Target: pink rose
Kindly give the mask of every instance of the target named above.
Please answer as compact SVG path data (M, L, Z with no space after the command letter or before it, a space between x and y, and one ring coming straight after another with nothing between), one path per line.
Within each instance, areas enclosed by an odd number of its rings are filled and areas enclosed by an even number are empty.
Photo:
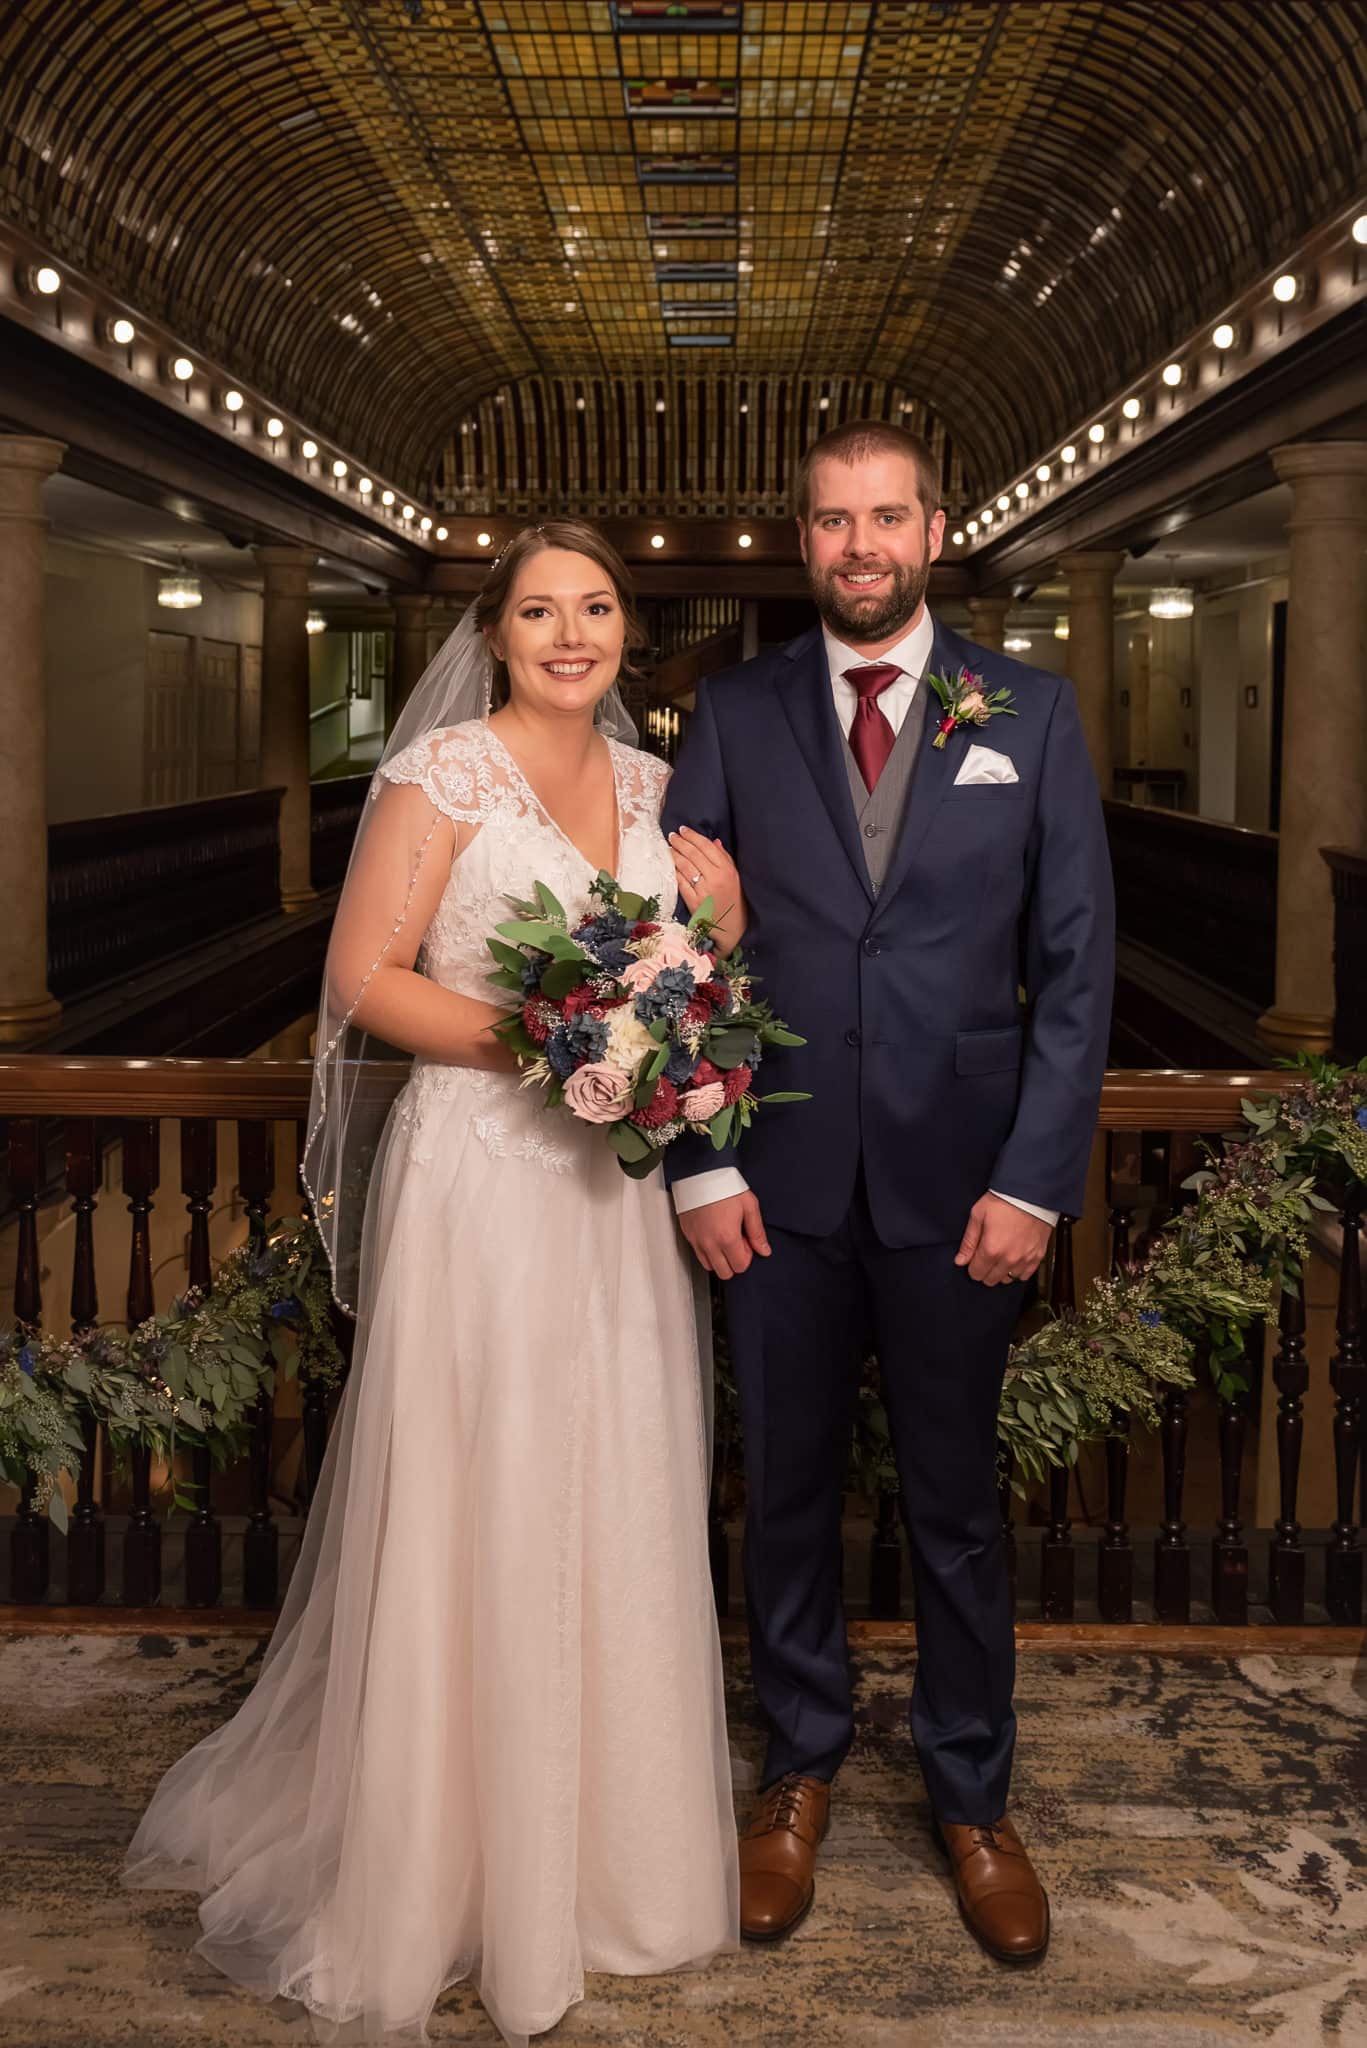
M974 689L967 692L959 701L958 712L960 719L973 720L986 713L985 697L980 689Z
M724 1084L719 1080L685 1092L680 1096L679 1105L685 1120L694 1123L709 1122L724 1106Z
M670 922L663 927L655 940L648 942L650 949L648 957L658 970L667 966L687 966L693 974L695 984L700 984L710 979L714 969L714 962L711 956L700 953L690 939L684 926L677 922Z
M606 1124L623 1119L632 1107L633 1085L631 1076L612 1066L599 1063L583 1066L572 1073L564 1083L564 1101L575 1116L592 1124Z
M665 960L653 954L649 957L633 961L618 977L622 984L635 993L639 993L651 987L658 976L669 963Z

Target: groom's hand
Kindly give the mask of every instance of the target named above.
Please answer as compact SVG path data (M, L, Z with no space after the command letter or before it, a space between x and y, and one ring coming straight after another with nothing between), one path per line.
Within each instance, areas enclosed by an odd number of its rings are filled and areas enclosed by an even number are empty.
M725 1281L748 1270L754 1255L769 1256L771 1250L765 1234L759 1202L750 1191L685 1211L679 1218L681 1230L703 1267Z
M1029 1279L1043 1259L1051 1232L1048 1224L989 1191L974 1204L954 1263L958 1266L968 1265L970 1277L989 1286Z

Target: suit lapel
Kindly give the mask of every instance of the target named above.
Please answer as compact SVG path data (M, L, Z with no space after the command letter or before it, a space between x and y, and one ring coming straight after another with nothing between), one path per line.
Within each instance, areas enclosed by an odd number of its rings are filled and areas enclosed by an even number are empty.
M919 687L928 691L924 724L901 829L880 896L885 902L903 882L914 858L929 832L941 801L952 784L971 741L971 728L960 727L948 737L943 750L933 747L942 713L938 697L924 677ZM927 673L954 674L962 666L972 666L974 650L936 621Z
M834 706L822 632L818 626L784 650L791 669L778 680L781 704L840 841L870 903L875 899L862 849L844 757L846 746Z

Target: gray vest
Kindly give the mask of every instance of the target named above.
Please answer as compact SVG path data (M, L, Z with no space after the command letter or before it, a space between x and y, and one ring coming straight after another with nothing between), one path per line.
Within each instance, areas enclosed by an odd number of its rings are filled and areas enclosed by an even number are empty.
M861 844L868 876L876 895L885 880L903 821L919 744L924 730L928 690L924 682L919 682L891 753L872 792L868 791L848 741L843 749L852 800L861 833Z

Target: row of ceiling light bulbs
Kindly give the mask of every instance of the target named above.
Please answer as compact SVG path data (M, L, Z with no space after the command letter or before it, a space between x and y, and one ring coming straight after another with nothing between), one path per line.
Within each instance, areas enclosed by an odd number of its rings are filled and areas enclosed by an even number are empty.
M1031 483L1023 478L1014 485L1014 496L1006 492L951 534L952 544L960 547L994 524L997 517L1018 509L1031 495ZM1279 305L1289 305L1301 298L1306 288L1303 274L1289 270L1276 277L1271 288L1273 298ZM1223 354L1238 346L1242 337L1240 328L1227 320L1213 328L1210 339L1216 350ZM1174 390L1185 381L1186 372L1180 361L1169 362L1160 373L1163 385ZM1125 399L1119 409L1124 420L1135 421L1143 414L1143 400L1134 393ZM1105 442L1108 430L1103 420L1092 422L1087 431L1088 441L1096 447ZM1354 219L1351 231L1354 242L1367 246L1367 213ZM1078 462L1079 448L1070 442L1061 448L1058 460L1067 469ZM1034 480L1042 486L1050 481L1054 472L1050 462L1041 462L1034 471Z
M398 506L395 516L439 540L447 539L447 528L435 525L432 517L406 502L401 504L395 492L386 486L378 492L379 504L389 512ZM25 280L32 290L44 297L54 297L61 291L63 280L55 266L44 264L31 267ZM129 347L138 336L134 322L120 315L105 322L105 337L119 347ZM196 374L194 362L186 355L177 355L167 360L168 373L178 385L187 386ZM276 452L287 448L287 429L284 420L272 414L264 423L264 433ZM220 402L226 412L236 417L246 406L245 395L234 387L224 391ZM320 451L317 441L305 436L299 440L299 454L308 463L318 458ZM350 464L339 456L331 460L331 473L339 488L350 473ZM370 501L377 489L372 478L363 474L357 480L356 488L363 498Z

